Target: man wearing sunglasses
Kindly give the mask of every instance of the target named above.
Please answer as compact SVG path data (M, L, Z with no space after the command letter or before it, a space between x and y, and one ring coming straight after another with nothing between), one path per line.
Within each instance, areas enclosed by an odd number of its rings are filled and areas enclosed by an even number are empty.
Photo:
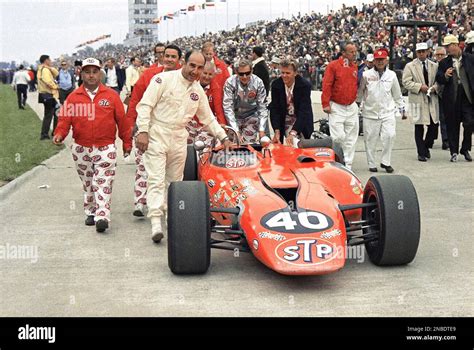
M243 141L247 143L255 143L257 140L265 135L265 130L268 120L268 113L266 105L266 92L264 84L262 80L252 73L252 63L248 60L244 59L239 62L237 69L237 74L228 78L224 86L224 97L223 101L224 113L228 124L235 129L238 130Z

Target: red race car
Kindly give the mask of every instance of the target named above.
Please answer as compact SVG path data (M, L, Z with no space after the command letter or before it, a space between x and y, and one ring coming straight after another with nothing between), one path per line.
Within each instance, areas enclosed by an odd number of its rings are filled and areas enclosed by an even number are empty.
M171 271L176 274L203 274L209 269L211 248L248 251L269 268L284 275L318 275L334 272L344 267L348 247L364 244L370 260L377 265L403 265L411 262L415 258L420 236L420 215L417 194L410 179L401 175L372 176L364 187L354 173L345 167L341 148L328 136L318 139L302 140L297 148L279 144L272 144L267 136L260 144L237 145L230 153L214 144L206 152L202 141L188 147L184 181L171 183L168 194L168 261ZM236 132L227 127L228 136Z

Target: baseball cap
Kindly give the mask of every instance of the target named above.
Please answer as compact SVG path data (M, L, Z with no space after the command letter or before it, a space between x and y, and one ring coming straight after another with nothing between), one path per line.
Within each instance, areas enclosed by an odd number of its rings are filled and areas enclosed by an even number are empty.
M374 52L374 59L388 58L388 53L386 49L379 49Z
M87 58L82 61L82 66L83 68L87 66L94 66L100 69L101 67L99 60L98 60L94 58L90 57L91 58Z
M280 64L281 60L277 57L274 57L271 62L272 63L276 64Z
M417 43L416 46L416 51L425 50L429 49L428 48L428 47L427 43Z
M455 35L450 34L445 36L443 42L443 46L446 46L450 44L459 44L459 40L458 39Z
M374 55L372 54L367 54L366 61L371 62L373 62L374 58Z
M465 43L468 44L473 44L474 42L474 31L471 31L466 34L466 38Z

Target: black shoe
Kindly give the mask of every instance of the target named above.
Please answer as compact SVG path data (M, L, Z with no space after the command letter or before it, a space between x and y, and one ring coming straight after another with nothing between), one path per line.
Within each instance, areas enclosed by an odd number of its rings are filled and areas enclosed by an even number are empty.
M431 158L431 155L429 150L427 147L427 151L425 155L426 158L429 159Z
M469 151L465 150L467 151L461 151L460 154L464 155L466 161L471 162L472 162L472 158L470 154L469 155Z
M94 226L95 224L94 220L94 216L93 215L89 215L89 217L88 215L85 221L85 225L88 226Z
M458 155L456 154L458 153L455 153L451 155L450 162L457 162Z
M369 168L369 171L372 172L378 172L378 169L376 168Z
M443 141L442 144L442 150L446 150L449 149L449 145L447 141Z
M44 140L48 139L49 141L50 138L47 134L46 136L42 136L41 135L40 140Z
M394 171L394 170L391 166L387 166L381 163L380 167L381 166L384 170L385 169L387 173L393 173Z
M96 229L97 232L101 233L105 231L108 227L108 221L103 219L99 220L95 223Z
M23 109L24 110L25 109L24 106L20 106L19 109Z
M418 155L418 161L425 162L427 161L427 157L422 156Z

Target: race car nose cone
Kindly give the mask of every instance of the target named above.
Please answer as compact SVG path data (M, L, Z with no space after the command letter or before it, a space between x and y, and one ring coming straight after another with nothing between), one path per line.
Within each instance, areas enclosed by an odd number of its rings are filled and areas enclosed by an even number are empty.
M262 147L268 147L270 145L271 141L271 140L268 136L264 136L260 139L260 143Z

